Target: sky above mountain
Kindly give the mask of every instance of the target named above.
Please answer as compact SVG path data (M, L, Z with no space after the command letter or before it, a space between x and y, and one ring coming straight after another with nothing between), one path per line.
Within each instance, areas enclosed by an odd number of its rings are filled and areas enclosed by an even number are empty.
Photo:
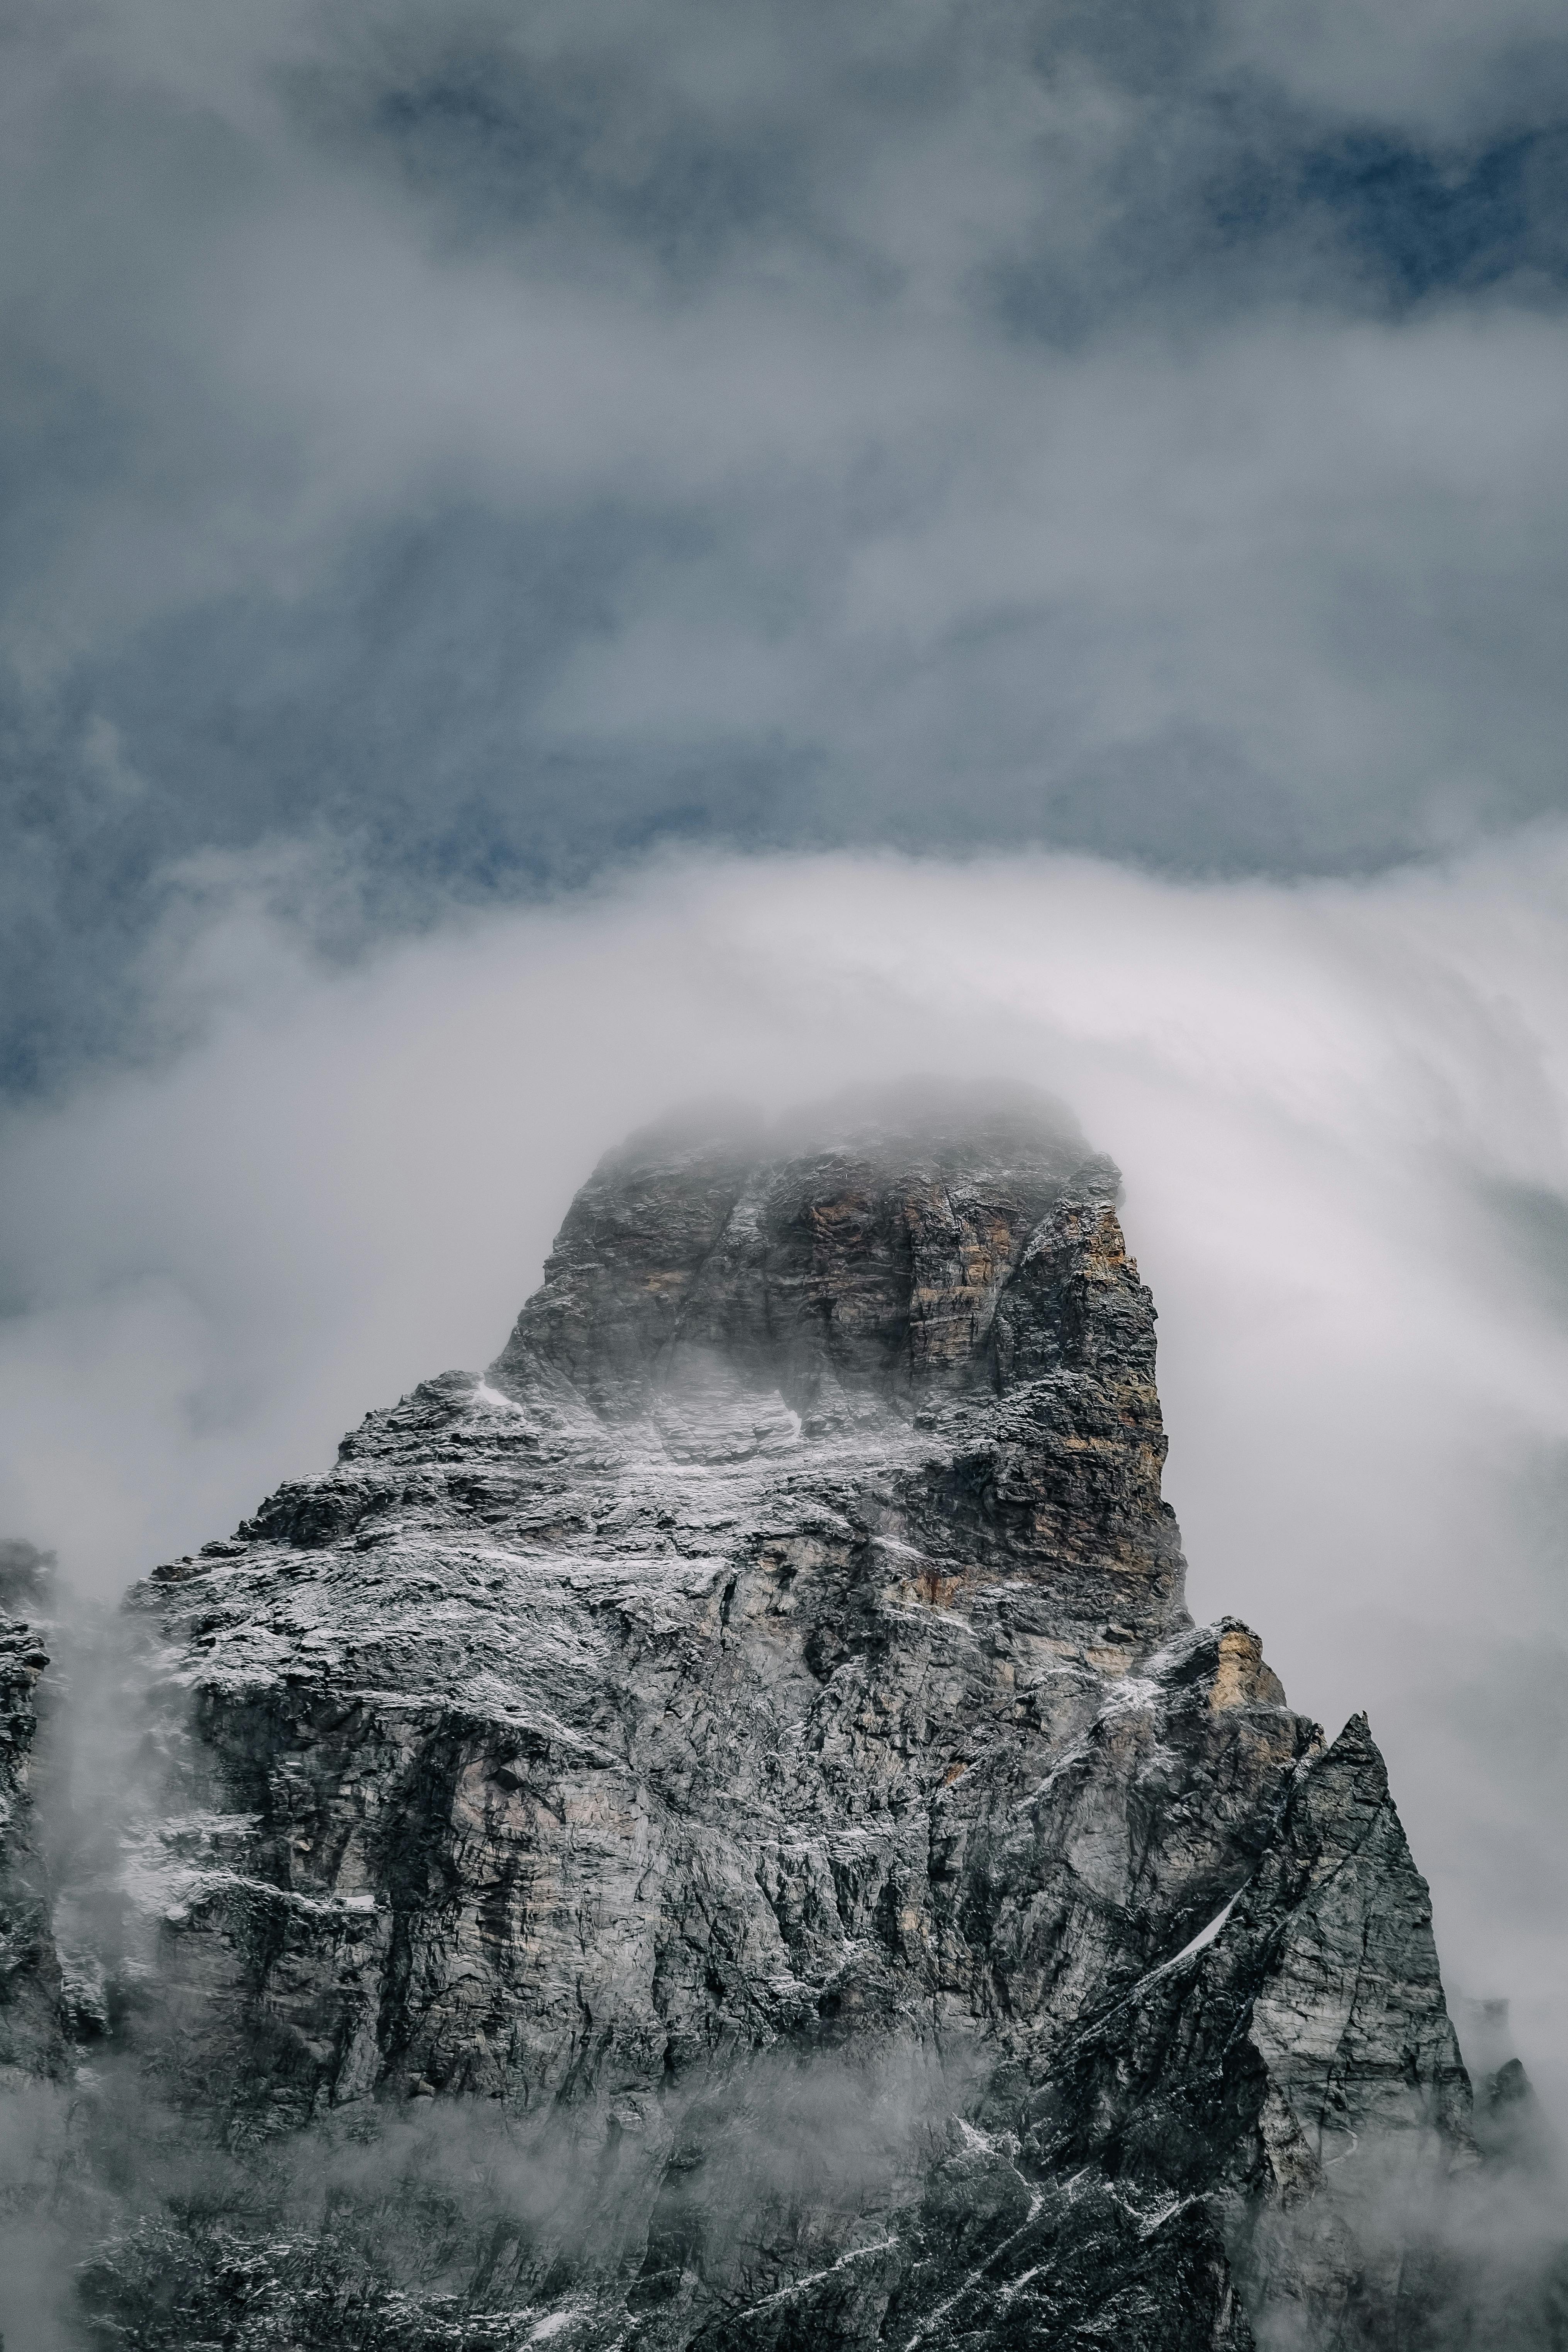
M0 419L11 521L0 576L0 715L8 812L0 1077L23 1095L158 1042L159 942L239 879L341 957L482 906L546 898L671 844L763 852L885 844L942 856L1042 843L1185 875L1357 873L1444 852L1562 806L1568 674L1560 641L1568 515L1562 388L1568 371L1568 26L1552 0L870 0L851 9L811 0L628 0L213 10L206 0L18 0L3 83L5 342Z

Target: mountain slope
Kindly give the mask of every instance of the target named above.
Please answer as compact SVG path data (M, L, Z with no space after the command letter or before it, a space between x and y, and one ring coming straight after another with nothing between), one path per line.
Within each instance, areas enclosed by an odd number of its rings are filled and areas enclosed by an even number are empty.
M1409 2345L1458 2339L1458 2276L1439 2241L1441 2200L1479 2163L1420 1880L1363 1719L1331 1742L1290 1708L1247 1626L1192 1626L1163 1465L1152 1303L1121 1240L1115 1175L1047 1106L948 1101L785 1134L712 1119L645 1133L605 1161L574 1203L537 1293L488 1374L445 1373L351 1433L332 1471L281 1488L231 1539L161 1568L132 1599L152 1664L145 1771L120 1952L133 2060L163 2100L275 2184L230 2342L754 2347ZM199 2342L234 2237L209 2214L173 2252L162 2222L110 2246L87 2280L100 2326L138 2344ZM186 2280L160 2322L148 2280ZM321 2193L300 2204L300 2147Z

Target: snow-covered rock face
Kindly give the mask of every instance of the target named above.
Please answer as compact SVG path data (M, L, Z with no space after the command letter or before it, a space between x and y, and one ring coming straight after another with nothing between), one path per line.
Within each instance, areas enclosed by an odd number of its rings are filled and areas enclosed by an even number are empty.
M133 1852L137 2043L166 2093L231 2132L408 2116L498 2118L535 2188L444 2273L479 2343L1240 2347L1253 2341L1405 2343L1434 2272L1415 2256L1413 2200L1471 2156L1467 2082L1443 2003L1426 1903L1363 1723L1331 1745L1291 1710L1244 1625L1192 1628L1162 1469L1152 1304L1121 1241L1114 1171L1046 1116L1013 1108L782 1149L763 1133L653 1134L611 1155L575 1201L537 1294L487 1374L444 1373L352 1433L330 1473L282 1487L232 1539L157 1570L133 1603L157 1643L163 1777Z

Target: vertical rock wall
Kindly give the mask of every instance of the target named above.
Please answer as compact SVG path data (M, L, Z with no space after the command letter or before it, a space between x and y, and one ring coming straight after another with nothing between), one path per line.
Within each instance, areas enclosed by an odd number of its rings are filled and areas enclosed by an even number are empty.
M50 1659L47 1643L50 1558L26 1542L0 1541L0 2083L60 2073L66 2055L60 2020L60 1974L51 1931L47 1872L39 1840L33 1783L38 1722L38 1685Z

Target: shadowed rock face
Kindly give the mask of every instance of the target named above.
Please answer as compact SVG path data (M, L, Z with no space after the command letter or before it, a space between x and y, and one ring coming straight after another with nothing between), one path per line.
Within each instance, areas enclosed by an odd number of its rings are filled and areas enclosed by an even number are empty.
M25 1542L0 1542L0 2089L24 2076L59 2073L66 2053L59 2020L60 1975L49 1927L48 1885L38 1839L33 1788L34 1749L37 1730L37 1685L49 1662L45 1632L50 1559Z
M635 1420L690 1384L718 1380L758 1395L780 1395L813 1435L875 1417L874 1407L925 1407L1012 1379L1021 1326L1059 1363L1068 1337L1046 1266L1022 1264L1044 1223L1068 1192L1084 1210L1114 1198L1117 1173L1053 1118L1019 1112L967 1132L910 1134L895 1124L782 1160L737 1138L684 1142L678 1129L651 1131L608 1158L575 1200L547 1265L542 1289L525 1307L494 1372L501 1386L527 1388L543 1372L558 1372L606 1417ZM1152 1375L1148 1331L1128 1355ZM998 1304L1005 1291L1011 1312L997 1322Z
M1476 2163L1468 2087L1444 2004L1426 1903L1364 1720L1332 1742L1293 1712L1245 1625L1192 1626L1162 1470L1152 1305L1120 1231L1116 1174L1045 1107L947 1105L790 1140L756 1129L653 1131L607 1158L574 1202L537 1293L489 1374L446 1373L361 1424L326 1475L282 1487L231 1540L158 1570L133 1601L161 1655L157 1793L135 1828L134 2042L165 2094L230 2133L310 2126L323 2145L489 2134L428 2292L378 2320L368 2289L331 2343L1158 2347L1447 2343L1456 2290L1430 2238L1431 2200ZM139 2311L137 2253L121 2246L92 2275L103 2311ZM211 2260L187 2247L186 2331L136 2342L194 2341ZM429 2221L410 2204L392 2269Z

